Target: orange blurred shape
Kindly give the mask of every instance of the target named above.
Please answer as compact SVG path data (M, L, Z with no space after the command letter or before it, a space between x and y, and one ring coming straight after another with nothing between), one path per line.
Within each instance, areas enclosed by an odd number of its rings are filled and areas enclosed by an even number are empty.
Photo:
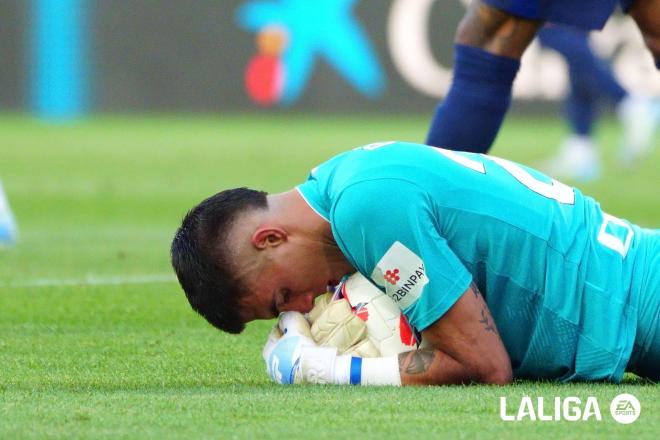
M289 37L287 30L280 26L267 26L260 31L257 35L256 43L259 53L263 55L273 56L277 56L282 54L288 45Z

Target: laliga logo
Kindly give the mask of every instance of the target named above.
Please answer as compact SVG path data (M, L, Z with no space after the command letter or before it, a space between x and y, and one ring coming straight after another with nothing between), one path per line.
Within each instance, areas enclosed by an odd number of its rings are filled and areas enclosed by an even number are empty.
M595 416L596 420L601 421L602 417L596 397L588 397L583 411L581 405L581 400L577 397L569 397L563 400L559 397L554 397L554 412L545 414L545 402L543 397L537 397L537 404L536 408L530 396L524 396L521 401L517 414L515 415L507 415L507 404L506 397L500 397L500 418L504 421L522 421L528 418L532 421L557 421L564 420L568 421L589 420L590 417Z
M538 397L535 405L531 397L525 395L521 400L518 411L515 415L507 413L507 397L500 397L500 420L520 422L528 419L532 421L588 421L593 417L597 421L603 421L597 398L592 396L588 397L583 407L580 397L568 397L564 399L555 396L552 409L546 410L544 397ZM610 406L610 413L615 421L622 424L631 424L640 416L641 406L637 398L630 394L620 394L613 399Z

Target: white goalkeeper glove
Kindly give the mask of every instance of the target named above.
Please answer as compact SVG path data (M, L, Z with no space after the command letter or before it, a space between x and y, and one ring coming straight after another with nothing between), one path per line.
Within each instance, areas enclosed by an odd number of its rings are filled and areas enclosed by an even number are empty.
M318 298L314 308L308 313L308 319L311 324L311 336L318 345L337 348L338 354L349 354L361 357L380 357L379 349L368 339L366 323L354 314L350 304L347 300L342 298L333 300L331 292L326 294Z
M316 345L311 338L309 330L309 325L301 313L293 312L286 312L281 314L280 318L270 333L262 354L267 366L267 371L273 381L282 384L302 383L300 359L303 347L315 347Z
M312 341L309 325L302 314L295 312L284 312L271 332L262 354L266 362L268 374L276 382L282 384L297 384L302 383L325 384L400 385L397 357L386 358L364 359L348 355L338 356L336 347L319 347Z
M309 324L302 314L295 312L284 312L271 332L262 354L267 366L267 370L271 378L277 383L285 384L313 383L318 384L349 383L342 375L336 376L335 371L340 370L350 375L350 358L346 356L338 357L336 347L318 347L311 337ZM337 363L341 366L338 370Z

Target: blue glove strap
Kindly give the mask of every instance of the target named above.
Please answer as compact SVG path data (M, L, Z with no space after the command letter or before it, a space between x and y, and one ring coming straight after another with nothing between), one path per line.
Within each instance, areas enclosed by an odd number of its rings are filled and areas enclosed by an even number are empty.
M362 358L358 357L351 357L350 374L350 385L357 385L361 384Z

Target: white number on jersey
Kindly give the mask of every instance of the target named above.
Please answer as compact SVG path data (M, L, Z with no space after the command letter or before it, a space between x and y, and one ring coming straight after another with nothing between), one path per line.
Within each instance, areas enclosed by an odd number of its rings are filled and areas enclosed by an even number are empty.
M603 212L603 222L600 228L597 239L602 245L619 253L622 257L626 256L632 240L634 233L629 224L618 218ZM607 231L607 229L610 224L625 230L625 236L622 238Z
M536 179L521 167L510 161L496 157L484 156L495 162L508 172L521 183L531 190L547 198L553 199L563 204L574 204L575 200L575 194L573 188L554 179L551 179L552 183L549 184Z
M573 188L554 179L549 183L538 180L524 169L515 163L501 158L481 154L480 156L497 164L527 188L547 198L553 199L560 203L573 205L575 201L575 194ZM608 214L603 213L604 218L597 239L602 245L617 252L625 257L630 246L634 233L631 227L624 221ZM469 157L469 154L437 148L435 150L445 157L462 166L482 174L486 174L485 164ZM626 229L625 239L607 231L609 225L613 225ZM395 142L383 142L366 145L360 149L372 150L389 145Z
M356 150L358 149L362 149L370 151L373 150L389 145L396 143L393 141L387 141L389 142L384 142L374 143L359 147L355 148Z
M464 155L462 155L451 150L437 149L436 151L440 153L449 159L461 165L483 174L487 174L483 163L473 160Z
M496 157L480 155L496 163L521 183L532 191L563 204L574 204L575 196L573 188L553 179L551 184L538 180L518 165L510 161ZM623 258L627 255L634 233L631 227L624 221L603 212L603 221L597 237L598 242L604 246L619 253ZM485 167L483 163L471 159L465 155L442 149L437 149L439 153L457 163L475 171L486 174ZM610 225L624 229L625 233L622 238L612 233L607 230Z
M553 179L551 184L538 180L524 169L513 162L496 157L484 155L479 155L496 163L522 184L534 192L563 204L574 204L575 200L575 194L573 188ZM463 166L486 175L485 167L483 163L471 159L466 155L452 151L441 149L435 150L449 159Z

